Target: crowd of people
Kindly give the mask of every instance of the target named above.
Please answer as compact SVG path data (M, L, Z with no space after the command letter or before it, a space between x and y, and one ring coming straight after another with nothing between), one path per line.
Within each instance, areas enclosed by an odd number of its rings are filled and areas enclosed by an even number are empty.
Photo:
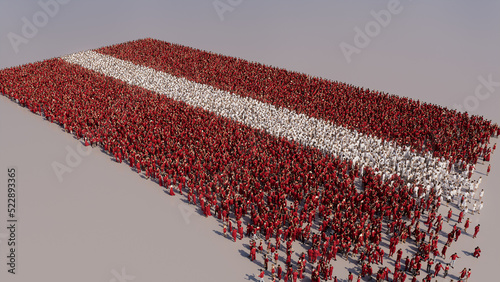
M460 159L468 163L475 163L485 148L491 134L499 130L498 126L492 126L491 122L479 116L473 116L414 100L335 81L324 79L244 60L239 58L221 55L163 41L148 38L101 48L96 51L138 64L151 67L164 72L246 97L251 98L315 118L330 121L337 125L356 130L361 133L391 140L400 145L409 145L417 151L430 151L437 157L444 157L454 163Z
M389 179L395 173L402 177L410 188L412 188L416 197L425 197L431 189L436 189L439 197L442 193L446 198L462 196L462 192L466 193L473 187L477 188L474 182L469 181L470 175L474 171L474 166L461 161L454 166L449 160L435 158L431 152L421 154L407 146L403 148L393 142L370 136L321 120L296 113L285 108L279 108L248 97L244 97L214 88L209 85L200 84L143 66L92 51L85 51L62 57L65 61L82 66L100 73L155 92L188 104L231 119L257 129L264 130L268 133L277 137L283 137L307 146L318 148L323 152L345 160L352 160L362 171L367 167L373 167L383 180ZM424 193L418 190L425 186Z
M79 57L92 61L85 67L75 64L78 57L57 58L0 71L0 92L80 138L88 145L101 147L117 161L126 163L167 189L173 195L186 195L189 202L198 205L206 216L213 216L224 222L235 241L245 236L251 239L250 257L255 259L257 248L267 264L285 251L284 268L274 265L268 268L273 279L295 279L309 275L313 281L335 279L333 265L338 255L345 258L354 257L362 267L359 277L372 276L380 281L392 273L394 281L405 281L407 273L415 277L419 275L422 264L436 254L443 219L438 211L442 201L441 192L456 190L462 204L481 181L469 181L476 159L482 155L485 159L494 150L487 147L491 135L498 135L498 127L481 118L453 112L434 106L286 71L240 60L148 39L101 49L100 53L112 53L131 62L144 59L153 68L160 66L173 75L204 80L217 80L221 85L211 84L221 91L210 92L212 99L202 99L194 105L187 100L202 96L210 87L176 85L172 77L161 74L166 79L170 79L166 86L149 76L132 76L121 81L86 68L93 64L96 69L113 69L114 65L102 58ZM349 136L339 128L333 135L339 151L325 151L280 135L275 136L246 122L225 118L223 104L215 96L226 91L295 111L299 114L336 123L349 132L359 130L357 137ZM395 254L399 243L412 239L419 250L405 261L405 272L400 265L392 271L384 266L373 272L372 265L383 264L384 252L382 246L383 230L390 235L390 251ZM351 109L351 103L358 103L369 110L365 116ZM457 240L460 228L456 227L448 237L447 247ZM294 253L294 243L307 247L307 255ZM122 75L137 74L125 65L117 65ZM395 127L383 121L390 117L406 124ZM419 119L428 120L421 129ZM165 94L164 87L170 88L171 96ZM326 106L315 107L322 99ZM401 144L408 144L409 148L399 149ZM360 180L362 194L355 183ZM365 124L355 125L366 118ZM133 48L143 48L142 53ZM381 138L368 139L373 135Z

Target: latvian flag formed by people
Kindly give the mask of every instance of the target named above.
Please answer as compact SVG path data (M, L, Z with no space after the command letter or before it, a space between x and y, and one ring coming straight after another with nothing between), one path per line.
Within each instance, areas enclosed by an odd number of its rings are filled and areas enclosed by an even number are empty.
M308 237L312 218L320 217L323 228L335 231L340 242L350 241L353 246L380 242L380 223L382 219L397 220L411 215L418 207L429 210L444 198L475 185L474 166L480 158L488 161L493 148L489 147L490 137L499 134L498 126L483 118L402 97L217 54L152 39L144 39L93 50L81 52L0 71L0 92L86 141L86 145L98 145L114 156L119 163L123 161L169 189L171 194L186 193L190 201L200 205L205 214L239 219L247 214L251 220L247 227L247 234L258 232L269 238L281 233L298 238Z

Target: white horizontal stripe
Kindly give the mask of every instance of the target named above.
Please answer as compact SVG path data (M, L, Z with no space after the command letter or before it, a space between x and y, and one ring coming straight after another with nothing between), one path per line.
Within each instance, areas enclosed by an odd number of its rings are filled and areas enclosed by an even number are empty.
M468 188L470 184L465 172L461 174L453 170L449 174L447 170L447 162L442 162L435 158L429 153L424 156L410 151L409 147L403 148L386 141L335 125L330 122L306 116L285 108L278 108L272 105L250 98L241 96L206 85L194 82L143 66L92 51L85 51L61 57L66 61L143 88L206 110L257 129L262 129L273 136L286 138L300 143L307 146L311 146L344 159L350 159L362 166L368 166L379 169L385 180L395 172L409 183L421 184L428 189L434 187L447 193L456 188Z

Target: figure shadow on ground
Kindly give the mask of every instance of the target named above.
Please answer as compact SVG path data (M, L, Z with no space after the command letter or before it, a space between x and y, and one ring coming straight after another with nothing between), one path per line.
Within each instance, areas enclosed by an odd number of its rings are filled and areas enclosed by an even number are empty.
M447 241L448 240L444 240L440 239L438 241L439 244L445 245Z
M181 201L187 204L191 204L184 196L183 198L182 196Z
M389 246L387 242L383 241L381 241L379 245L381 247L389 248Z
M217 230L213 230L213 232L222 237L226 237L224 238L230 241L234 241L234 240L231 235L230 237L229 234L225 236L224 235L223 233Z
M346 270L350 272L354 275L360 274L361 272L361 267L360 267L356 265L352 267L345 267Z
M351 263L356 265L357 263L358 265L358 260L350 256L349 256L347 260L348 263ZM345 255L344 258L345 260Z
M250 255L246 250L241 249L239 250L238 250L241 256L248 258L249 258L249 254Z
M462 235L467 235L465 236L472 237L473 235L473 233L469 233L464 231L463 233L462 231Z
M198 205L194 208L197 213L202 216L207 218L208 217L213 217L211 216L206 216Z
M414 245L409 245L407 248L407 252L411 253L412 254L416 253L418 251L418 247L417 247Z
M245 280L254 281L259 281L255 276L255 274L251 274L250 276L250 274L246 274L246 276Z
M471 252L463 250L462 253L463 251L464 255L469 256L473 256L473 252Z

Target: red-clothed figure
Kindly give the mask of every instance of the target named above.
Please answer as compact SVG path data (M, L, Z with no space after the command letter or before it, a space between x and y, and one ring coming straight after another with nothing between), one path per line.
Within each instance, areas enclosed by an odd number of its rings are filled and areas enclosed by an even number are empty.
M232 235L234 240L235 243L237 239L237 231L235 227L232 231Z
M251 261L254 261L256 258L256 248L253 246L252 245L250 252Z
M470 221L468 217L464 225L464 230L467 234L467 229L468 229L470 225Z
M397 257L396 261L399 262L400 262L400 261L402 257L403 252L400 248L397 252Z
M448 246L448 244L445 244L442 249L441 254L442 257L445 258L446 258L446 253Z
M244 235L244 231L242 226L239 226L238 228L238 232L240 236L240 240L242 240Z
M265 271L264 273L263 269L259 275L260 281L264 281Z
M473 238L476 238L478 233L480 229L480 224L478 224L475 228L475 229L474 233Z
M461 258L456 254L458 253L455 253L451 255L451 267L454 268L454 264L457 258Z
M462 229L458 228L455 233L455 240L454 238L455 242L456 242L461 234L461 230Z
M437 277L439 275L439 271L443 268L441 263L437 263L439 264L436 264L434 273L433 277Z
M478 247L476 247L474 251L473 255L475 258L479 258L481 251L482 250Z

